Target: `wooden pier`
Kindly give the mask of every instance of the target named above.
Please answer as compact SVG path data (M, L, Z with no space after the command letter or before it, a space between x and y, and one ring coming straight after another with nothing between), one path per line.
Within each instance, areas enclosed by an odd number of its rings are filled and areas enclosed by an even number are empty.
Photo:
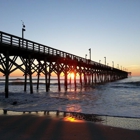
M128 72L96 62L88 59L71 54L51 47L44 45L13 35L0 31L0 71L5 77L5 98L8 98L9 88L8 89L9 81L9 75L13 72L18 69L22 71L25 78L24 79L24 91L26 91L27 81L27 76L29 77L30 85L30 93L33 93L32 75L35 73L37 74L37 89L39 88L39 84L40 74L42 74L45 76L45 80L46 92L48 92L50 87L50 84L51 74L54 73L57 75L58 83L58 88L59 92L61 90L60 77L63 72L64 76L64 83L65 89L67 92L68 84L68 74L72 72L75 74L74 81L75 89L77 86L76 79L76 75L78 75L80 80L79 79L79 83L82 85L80 86L87 85L93 85L93 84L109 82L114 81L128 77Z

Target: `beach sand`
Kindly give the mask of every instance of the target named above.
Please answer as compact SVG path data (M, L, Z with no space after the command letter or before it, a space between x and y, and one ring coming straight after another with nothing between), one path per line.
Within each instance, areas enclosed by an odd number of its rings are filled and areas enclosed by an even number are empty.
M140 140L140 130L131 130L106 126L101 124L97 124L93 122L83 121L71 121L67 119L54 117L54 118L47 116L28 115L24 114L26 115L11 115L13 116L7 115L1 115L0 118L0 140L10 140L8 139L17 140Z

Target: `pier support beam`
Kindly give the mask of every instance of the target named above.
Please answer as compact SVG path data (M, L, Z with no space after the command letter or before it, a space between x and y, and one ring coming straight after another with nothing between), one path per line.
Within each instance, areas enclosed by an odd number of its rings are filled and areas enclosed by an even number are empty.
M5 67L6 65L5 76L5 98L8 98L9 90L8 86L9 88L9 51L7 51L6 54L6 63Z
M47 66L47 62L45 58L44 63L45 67L44 71L45 73L45 82L46 88L46 92L48 92L48 77Z
M67 72L65 72L65 91L67 91Z
M25 75L24 84L24 91L26 91L27 83L27 58L25 61L25 70L24 77Z
M76 85L77 87L76 82L76 71L75 69L74 75L74 79L75 91L76 89Z
M94 82L96 86L97 81L97 77L96 68L94 71Z
M37 78L37 91L39 88L39 81L40 75L41 69L40 71L41 63L42 62L38 61L39 65L38 67Z
M39 88L39 83L40 73L38 73L37 76L37 91Z
M50 84L51 72L51 63L49 63L48 66L48 73L47 86L47 92L48 92L50 88Z
M61 91L60 80L60 73L58 71L57 75L58 79L58 91Z
M64 83L65 87L65 91L67 91L67 79L68 81L67 77L68 73L67 66L67 64L66 64L64 72L65 79L63 80L65 80Z
M92 86L94 82L93 83L93 79L94 77L92 72L91 76L92 80Z
M32 74L31 67L32 63L31 65L31 59L29 55L29 73L30 85L30 92L32 95L33 91L32 78Z
M87 85L87 75L85 71L84 74L84 84Z
M52 63L48 62L50 64L47 64L47 61L45 57L44 64L44 68L45 78L46 92L48 92L50 88L50 83L51 71L52 71L51 68L51 64Z
M80 83L82 87L82 73L81 72L79 73L80 79Z

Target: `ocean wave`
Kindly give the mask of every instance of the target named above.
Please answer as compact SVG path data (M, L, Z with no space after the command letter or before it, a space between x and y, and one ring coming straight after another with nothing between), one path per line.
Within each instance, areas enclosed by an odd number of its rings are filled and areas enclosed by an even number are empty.
M136 81L134 82L126 82L125 84L133 85L138 86L140 86L140 81Z
M116 83L112 85L111 86L111 87L116 88L139 88L140 86L140 81L133 81L135 82L132 81L130 82L122 82Z
M114 85L110 87L115 88L138 88L135 86L131 86L119 85Z

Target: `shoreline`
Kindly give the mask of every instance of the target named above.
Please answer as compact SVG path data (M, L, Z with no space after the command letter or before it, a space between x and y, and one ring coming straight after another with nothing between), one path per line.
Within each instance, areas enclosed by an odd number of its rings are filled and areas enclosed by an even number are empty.
M0 112L0 116L21 116L28 115L40 117L45 117L58 118L65 119L66 117L70 117L76 121L85 121L97 124L100 124L106 126L121 128L125 129L134 130L140 130L140 125L139 127L140 122L140 118L127 117L117 116L102 115L96 114L91 114L93 115L89 117L89 114L83 114L85 115L82 119L81 115L79 116L81 113L69 112L60 111L56 110L42 111L23 111L19 112L10 110L5 110L7 111L1 109ZM89 118L93 117L92 118L92 119ZM70 119L69 121L71 121Z
M80 140L78 139L85 140L92 140L90 139L99 140L125 140L123 139L132 140L139 140L140 138L140 130L132 130L103 125L94 123L87 121L78 121L80 122L73 121L69 121L62 118L55 117L53 118L49 116L42 116L27 114L23 114L25 115L0 115L0 131L1 139L6 140L11 138L14 140L23 140L25 139L30 140L39 139L46 140L44 139L51 140Z

